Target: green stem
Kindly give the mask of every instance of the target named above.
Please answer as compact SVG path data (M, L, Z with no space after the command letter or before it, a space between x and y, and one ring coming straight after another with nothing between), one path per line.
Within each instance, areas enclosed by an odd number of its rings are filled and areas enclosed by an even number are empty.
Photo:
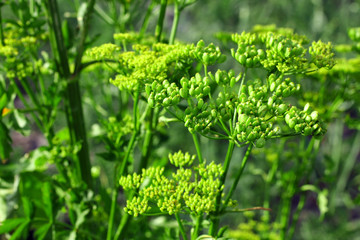
M198 138L196 132L195 132L193 133L192 134L192 135L195 146L196 149L199 162L199 164L201 164L205 161L203 159L201 150Z
M161 35L162 33L164 20L167 6L167 0L161 0L161 5L160 12L158 20L155 31L155 37L157 40L157 42L161 42Z
M126 230L127 232L127 227L130 222L130 221L132 218L133 217L126 213L122 216L121 222L117 230L115 235L114 240L123 239L125 238Z
M134 148L139 131L138 110L139 112L138 106L140 94L138 91L135 94L134 99L133 112L134 124L134 128L132 136L129 143L128 144L124 159L123 159L121 164L120 169L116 174L115 172L115 179L118 179L118 177L123 176L126 172L126 167L129 161L130 156ZM122 217L121 221L116 232L114 239L119 239L120 237L122 240L126 233L127 228L126 227L131 219L131 215L130 217L126 212ZM111 212L115 211L116 203L115 205L116 200L114 197L112 200L112 205ZM109 220L109 224L111 223L113 224L114 219L114 215L109 215L113 218ZM116 195L118 190L117 187L118 183L115 183L114 191L116 191ZM111 236L109 237L109 231L108 233L108 238L111 238ZM109 227L110 229L110 224Z
M175 213L175 217L178 223L180 232L184 240L187 240L188 239L183 225L180 218L178 213Z
M153 9L155 5L155 1L151 1L151 2L148 7L140 30L140 35L141 37L144 36L145 33L147 29L149 22Z
M179 21L180 16L181 12L179 4L176 0L175 2L174 11L174 17L171 32L169 42L169 44L174 44L175 39L178 27Z
M200 215L196 216L196 218L195 227L192 232L191 237L192 240L196 240L198 237L201 229L201 225L203 216L201 215Z
M158 109L152 108L149 107L149 120L146 124L146 131L144 141L144 143L142 147L142 154L139 166L138 173L141 173L142 169L147 167L150 156L153 148L152 149L153 141L154 129L156 126L158 119Z
M209 234L214 237L218 229L219 225L219 221L220 207L221 201L222 189L217 195L216 201L215 212L214 216L211 219L210 227L209 230ZM220 179L220 186L224 185L232 156L235 145L235 142L232 140L230 140L223 168L224 172Z
M300 199L298 204L297 207L296 211L293 216L292 223L289 230L288 234L287 239L293 239L293 236L295 231L296 225L298 221L302 208L303 209L305 202L305 193L301 193Z
M225 201L222 208L220 212L225 210L237 186L241 176L243 172L250 155L253 145L254 144L250 143L244 156L242 160L240 168L230 189L225 199Z
M114 222L116 206L117 204L118 190L117 185L119 184L116 184L112 192L111 210L110 211L109 219L107 233L107 240L111 240L112 239L112 235Z
M87 184L88 188L92 188L91 167L86 133L83 113L79 83L79 75L75 75L71 76L69 66L67 55L67 51L65 46L61 28L61 23L57 1L55 0L47 0L46 2L47 16L50 28L51 38L50 36L52 51L58 64L58 69L61 77L67 81L67 85L65 95L65 104L67 120L70 134L71 144L74 145L80 142L81 147L77 154L78 159L75 162L78 174L81 178L81 180ZM75 63L75 73L78 74L80 70L82 56L84 47L80 45L84 43L87 31L83 29L81 32L80 42L77 49L79 50ZM93 9L89 6L93 6L94 0L91 0L88 6L87 11L84 16L84 27L86 27L90 12Z
M80 73L82 64L81 65L82 59L82 58L85 48L85 41L87 36L90 19L92 13L94 8L95 0L89 0L83 19L81 24L79 24L80 28L80 38L77 45L76 50L77 54L75 60L75 64L74 75L78 75Z

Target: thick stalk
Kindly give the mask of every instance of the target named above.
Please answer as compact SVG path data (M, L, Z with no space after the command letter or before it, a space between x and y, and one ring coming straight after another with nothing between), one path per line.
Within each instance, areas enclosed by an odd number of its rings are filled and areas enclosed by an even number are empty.
M244 156L239 170L231 187L225 199L225 201L221 210L222 211L224 211L232 196L237 186L241 176L243 172L250 155L253 145L254 144L250 143Z
M163 26L166 10L167 4L167 0L161 0L161 4L159 17L158 20L155 31L155 37L157 40L157 42L161 42L161 36L163 28Z
M171 31L170 35L169 44L174 44L175 39L178 27L180 15L181 12L179 4L176 0L175 2L174 11L174 17Z
M74 145L80 141L81 147L77 154L78 159L75 162L78 174L83 182L86 183L89 188L92 188L91 167L88 147L85 128L79 83L79 76L75 75L71 76L70 72L68 59L61 28L61 24L57 1L55 0L49 0L45 1L47 12L51 35L51 43L52 51L58 63L58 68L61 78L67 81L67 85L65 95L65 104L68 126L70 134L71 144ZM78 45L79 52L76 58L75 67L75 73L77 74L80 68L81 59L83 52L83 46ZM83 29L80 44L84 44L85 37L87 31ZM89 5L93 4L95 0L91 0ZM91 10L88 5L87 11ZM86 13L85 16L86 16L91 13ZM85 28L87 24L83 23Z
M196 240L197 239L201 229L201 225L203 216L202 215L198 215L197 217L196 215L196 219L195 226L192 232L191 237L192 240Z
M178 213L175 213L175 217L178 223L179 227L180 233L184 240L187 240L188 239L183 225L180 218Z
M218 193L216 200L216 204L215 208L216 208L214 215L211 219L210 227L209 230L209 234L214 237L215 237L217 231L219 226L219 217L221 200L222 190ZM220 186L224 185L232 156L235 145L235 142L232 140L230 140L223 168L224 168L224 172L220 179Z

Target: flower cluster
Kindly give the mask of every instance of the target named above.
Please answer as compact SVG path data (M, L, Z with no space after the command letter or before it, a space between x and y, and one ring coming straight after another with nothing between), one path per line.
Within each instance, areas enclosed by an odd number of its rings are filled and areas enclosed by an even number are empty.
M34 72L34 67L38 67L41 71L43 63L41 59L34 59L34 52L36 52L39 45L40 40L45 38L47 35L41 34L38 36L22 36L16 31L12 29L7 29L6 34L4 41L5 45L0 45L0 58L3 62L4 71L7 77L11 79L16 78L23 79L28 76L32 76Z
M222 54L220 48L211 43L207 46L205 46L204 40L200 40L197 44L196 46L191 53L192 53L193 58L194 58L199 62L206 66L213 65L216 63L221 63L225 61L226 60L226 56Z
M127 202L125 211L131 215L137 216L158 209L158 211L171 215L180 212L188 212L195 215L207 213L215 210L216 196L223 188L220 183L220 178L223 174L223 170L221 164L216 164L212 161L209 165L203 164L189 168L185 168L185 166L190 167L196 156L185 153L179 152L169 155L170 161L174 166L179 167L176 172L172 173L171 178L165 177L165 169L162 167L151 167L147 169L143 169L140 175L135 173L127 176L122 176L119 181L120 185L127 191L137 191L137 195Z
M335 62L333 58L334 54L333 52L331 43L329 42L326 44L320 40L317 42L313 42L311 47L309 48L309 52L312 57L312 62L319 68L324 68L331 69L335 64Z
M88 55L96 60L113 59L117 59L117 52L119 52L121 48L118 46L114 44L110 43L106 43L98 47L95 47L88 51L87 54Z
M312 119L310 110L300 111L285 100L300 91L300 85L287 75L312 72L320 68L331 68L334 64L332 49L330 43L315 42L308 48L303 45L308 41L303 37L293 34L289 29L267 31L259 29L251 33L232 34L232 39L237 45L237 50L231 49L232 57L244 67L244 71L236 74L234 70L227 71L219 69L214 73L207 72L207 66L223 62L225 58L220 49L212 43L206 46L202 39L195 45L178 44L172 45L160 43L145 45L136 44L132 46L132 51L127 51L119 54L118 60L119 64L118 73L110 82L117 86L122 90L139 91L151 107L162 107L178 119L183 122L191 133L198 132L203 135L215 138L220 137L235 140L237 144L245 144L252 143L259 147L264 146L266 139L288 134L321 135L325 131L323 125L319 119ZM246 73L248 68L261 68L267 73L267 77L247 79ZM199 73L194 73L193 68L196 62L204 66L204 76Z

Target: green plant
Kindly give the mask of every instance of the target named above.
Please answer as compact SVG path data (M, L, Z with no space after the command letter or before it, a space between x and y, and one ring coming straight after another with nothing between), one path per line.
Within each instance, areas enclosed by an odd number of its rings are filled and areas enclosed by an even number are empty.
M344 192L358 153L356 146L360 140L357 131L345 165L340 164L341 154L337 152L341 136L334 137L330 145L323 137L329 125L335 124L338 134L342 134L344 122L335 119L345 119L348 126L358 129L357 88L357 59L338 59L336 66L331 44L318 41L310 43L307 37L293 33L293 29L257 25L250 31L239 33L218 33L217 37L223 44L210 43L205 39L193 44L187 44L176 40L180 17L187 7L200 1L187 0L131 1L73 1L67 10L57 0L37 1L11 0L0 4L0 14L9 11L14 15L0 15L0 67L0 131L1 185L0 206L0 234L11 239L24 239L33 237L39 239L155 239L209 239L224 238L292 239L309 194L315 191L321 220L336 210L336 195ZM12 152L12 130L27 135L32 130L41 132L47 143L16 159ZM319 156L328 145L333 147L331 155L324 165L324 177L315 178ZM358 51L359 29L349 29L349 36L356 44L337 46L337 50ZM110 40L103 36L94 36L93 25L109 29ZM322 181L329 183L337 177L336 168L342 166L339 179L333 188L322 188ZM238 194L248 191L262 197L246 202ZM176 139L176 147L169 147L170 140L181 134L190 138L187 146L184 141ZM247 189L246 178L261 179L261 184ZM216 146L220 153L209 154L211 146ZM173 11L172 24L167 24L169 11ZM354 99L347 109L339 107ZM339 86L339 91L330 91L332 85ZM236 219L237 224L229 223L226 219Z

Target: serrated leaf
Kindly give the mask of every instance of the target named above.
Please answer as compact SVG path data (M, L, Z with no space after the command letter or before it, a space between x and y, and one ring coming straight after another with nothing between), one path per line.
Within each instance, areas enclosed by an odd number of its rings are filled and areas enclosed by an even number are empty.
M50 223L48 223L39 227L35 232L34 234L36 238L36 239L40 240L45 239L46 236L50 229L52 225L51 221Z
M27 239L28 233L28 229L27 229L30 223L30 220L28 219L26 219L16 230L12 235L10 239L10 240L23 239Z
M1 223L0 228L0 235L6 233L8 233L14 229L23 222L27 220L26 218L17 218L15 219L8 219Z

